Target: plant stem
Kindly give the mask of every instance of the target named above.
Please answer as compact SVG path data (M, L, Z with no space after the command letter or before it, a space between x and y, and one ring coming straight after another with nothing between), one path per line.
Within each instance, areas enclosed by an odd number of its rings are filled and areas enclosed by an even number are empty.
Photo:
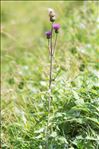
M52 96L51 98L52 91L52 87L51 89L52 85L52 72L53 66L52 68L53 64L53 51L52 38L54 37L51 36L50 49L50 68L49 81L49 88L50 94L49 98L50 96L49 100L48 111L48 115L50 112L50 104L51 100ZM51 28L51 33L53 33L53 26ZM53 23L51 24L53 25ZM48 121L49 121L49 120L48 119Z
M56 45L57 41L57 37L58 33L56 33L55 42L54 44L53 55L55 54Z
M50 94L49 98L50 96L49 100L48 111L48 115L50 112L50 105L51 99L52 87L51 89L52 85L52 72L53 58L53 51L52 38L53 38L51 34L50 47L50 68L49 81L49 90ZM52 25L51 28L51 33L53 33L53 27ZM51 24L53 25L53 23Z
M50 40L48 38L48 45L49 55L50 53L50 43L49 45Z
M50 111L52 96L52 87L51 89L52 85L52 72L53 66L52 68L53 64L53 47L52 40L52 36L51 34L50 44L50 66L49 79L49 94L48 107L48 119L47 123L46 136L46 142L47 140L46 145L46 149L48 149L48 145L49 135L48 131L49 123L49 119ZM53 22L51 28L51 33L53 33ZM49 42L47 43L49 44ZM48 46L49 46L49 45L48 45Z

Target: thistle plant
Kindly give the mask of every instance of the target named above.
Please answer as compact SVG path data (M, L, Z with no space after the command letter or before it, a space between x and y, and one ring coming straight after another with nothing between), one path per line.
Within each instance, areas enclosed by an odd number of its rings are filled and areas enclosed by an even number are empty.
M55 55L55 50L57 42L57 38L59 31L60 26L61 25L57 24L54 23L56 19L56 15L53 9L50 8L48 11L49 11L49 16L51 24L51 29L45 33L46 35L46 37L48 41L48 47L49 53L50 63L49 78L49 90L48 88L49 92L48 105L48 118L47 122L46 137L46 148L48 149L48 145L49 137L50 133L49 135L49 126L50 120L49 122L50 116L51 107L52 95L52 81L54 80L53 77L53 59ZM53 37L53 34L56 34L55 39L54 41Z

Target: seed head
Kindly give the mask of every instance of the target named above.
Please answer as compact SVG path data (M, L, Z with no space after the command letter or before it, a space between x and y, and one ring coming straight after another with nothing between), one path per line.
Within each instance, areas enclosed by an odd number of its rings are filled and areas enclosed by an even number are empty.
M48 11L51 23L52 21L53 23L56 19L56 15L53 9L49 8Z
M53 9L49 8L48 7L48 12L50 17L54 17L55 15L55 13Z

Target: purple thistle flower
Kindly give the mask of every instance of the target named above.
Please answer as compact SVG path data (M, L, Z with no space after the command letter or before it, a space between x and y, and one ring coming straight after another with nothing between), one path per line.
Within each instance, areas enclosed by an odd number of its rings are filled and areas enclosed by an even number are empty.
M45 32L47 39L50 39L52 34L52 32L50 31L46 31L48 32Z
M53 29L55 30L55 34L56 32L57 34L60 27L60 25L58 24L53 24Z

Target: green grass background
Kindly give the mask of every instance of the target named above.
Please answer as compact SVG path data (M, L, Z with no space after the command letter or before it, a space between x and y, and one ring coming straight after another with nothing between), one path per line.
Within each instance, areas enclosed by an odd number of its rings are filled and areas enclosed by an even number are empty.
M47 40L45 36L45 32L50 29L50 25L47 9L51 8L55 9L57 16L56 22L61 25L54 62L53 75L56 79L53 83L53 100L51 105L50 122L49 131L50 129L49 149L98 149L99 145L99 138L98 134L99 130L99 68L99 1L87 1L89 2L81 1L2 1L1 4L2 7L1 12L1 87L2 85L1 94L2 99L1 103L2 127L1 135L2 149L44 149L46 140L45 137L45 129L47 120L48 102L48 92L47 94L49 75L49 58L47 44Z

